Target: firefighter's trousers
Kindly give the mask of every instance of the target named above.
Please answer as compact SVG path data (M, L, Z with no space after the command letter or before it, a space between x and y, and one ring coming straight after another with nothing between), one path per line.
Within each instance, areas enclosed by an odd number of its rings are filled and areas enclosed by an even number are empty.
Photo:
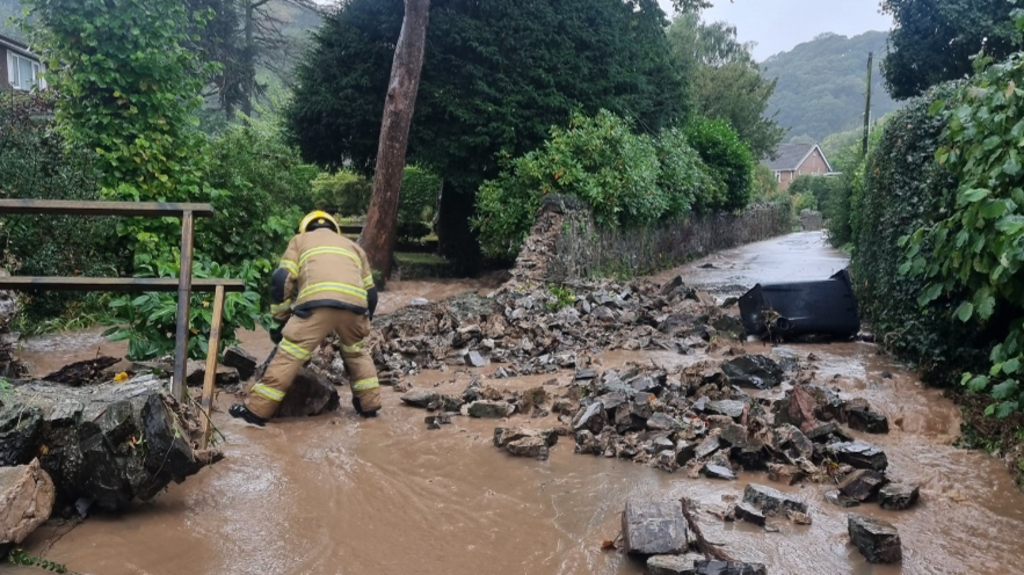
M336 333L342 345L342 356L353 395L359 401L363 411L372 411L381 408L379 383L375 367L364 344L370 332L369 317L346 310L325 307L314 309L309 317L303 319L293 315L282 329L282 339L275 355L264 375L262 381L253 386L245 401L246 407L258 416L269 419L275 415L299 370L310 358L313 352L331 332Z

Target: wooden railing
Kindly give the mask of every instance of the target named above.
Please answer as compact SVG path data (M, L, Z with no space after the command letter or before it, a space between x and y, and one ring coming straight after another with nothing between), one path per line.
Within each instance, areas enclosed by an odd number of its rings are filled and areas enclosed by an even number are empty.
M216 372L224 296L226 292L240 292L245 290L244 280L220 279L192 279L193 247L193 225L195 217L211 217L214 213L212 206L198 203L108 202L99 201L87 202L56 200L0 199L0 215L19 214L144 217L180 217L182 222L180 274L178 278L116 278L19 276L0 278L0 290L37 291L168 292L177 291L176 337L173 374L171 382L171 395L180 402L184 402L189 328L189 305L192 291L215 293L202 400L203 418L203 446L207 442L210 430L209 415Z

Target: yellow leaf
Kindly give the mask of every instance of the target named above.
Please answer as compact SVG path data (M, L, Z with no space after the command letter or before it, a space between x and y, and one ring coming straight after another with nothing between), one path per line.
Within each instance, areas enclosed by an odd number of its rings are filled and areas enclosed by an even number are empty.
M1015 84L1016 83L1012 80L1011 79L1005 91L1005 94L1006 98L1010 98L1013 94L1016 88Z
M40 456L45 456L48 454L49 450L48 446L44 445L40 445L38 452Z
M120 372L115 376L114 381L118 383L122 383L126 382L129 378L128 374L125 372Z

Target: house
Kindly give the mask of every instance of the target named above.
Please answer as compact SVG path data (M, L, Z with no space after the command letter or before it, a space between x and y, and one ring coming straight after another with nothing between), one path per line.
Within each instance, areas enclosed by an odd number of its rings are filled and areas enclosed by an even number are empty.
M8 87L21 91L29 91L37 85L42 89L46 88L45 81L41 78L40 73L43 69L39 57L31 52L27 44L8 36L0 35L0 87Z
M821 149L817 144L781 144L777 149L777 158L773 160L765 160L765 164L775 172L780 191L787 189L793 180L800 175L831 175L835 173Z

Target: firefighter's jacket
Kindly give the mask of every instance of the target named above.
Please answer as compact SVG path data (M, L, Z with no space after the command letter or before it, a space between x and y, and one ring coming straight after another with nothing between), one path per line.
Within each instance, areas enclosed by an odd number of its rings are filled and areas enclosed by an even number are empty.
M271 296L271 312L276 320L283 323L293 314L306 318L312 310L319 307L347 309L359 314L372 315L377 302L377 296L368 259L364 251L356 243L332 230L322 228L296 235L291 239L279 265L272 277Z

